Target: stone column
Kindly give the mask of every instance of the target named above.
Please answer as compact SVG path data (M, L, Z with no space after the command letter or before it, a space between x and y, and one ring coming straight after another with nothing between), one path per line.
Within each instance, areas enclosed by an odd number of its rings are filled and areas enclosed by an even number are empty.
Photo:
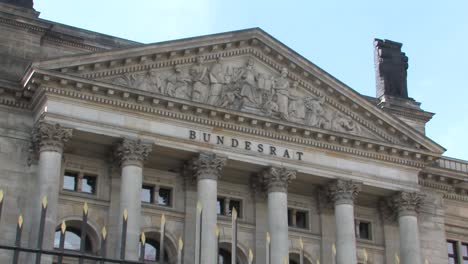
M329 193L331 198L334 203L336 226L336 252L337 250L336 261L337 264L344 264L357 263L356 246L356 241L354 221L354 202L362 185L355 182L346 180L342 180L338 179L329 185Z
M401 192L392 198L394 207L398 213L398 219L400 238L400 254L401 264L420 264L421 262L420 244L419 235L419 229L417 215L419 209L422 203L423 196L417 193Z
M270 251L270 258L271 264L283 264L284 257L289 258L288 222L287 213L288 208L287 191L288 186L291 180L295 179L296 172L285 168L270 167L263 172L263 180L268 193L267 199L268 203L268 226L271 238Z
M43 121L38 122L33 131L32 138L33 147L38 153L39 160L38 161L37 188L36 194L34 198L32 209L34 210L33 216L35 221L39 221L40 217L40 204L42 197L46 195L48 200L48 206L45 224L43 246L44 249L53 249L54 245L54 241L55 229L58 224L57 214L61 177L61 169L64 144L72 137L72 129L64 128L58 124L50 124ZM32 246L37 247L37 228L33 227L32 231L34 234L31 238ZM47 262L46 257L43 261Z
M213 153L201 152L191 163L193 171L197 181L197 197L202 206L202 237L200 247L201 245L201 259L200 263L207 264L215 264L215 260L217 257L215 227L217 223L217 180L221 177L223 168L227 159Z
M123 139L123 141L116 146L115 154L120 164L121 168L120 196L119 211L119 215L114 217L119 217L119 243L118 252L120 252L120 246L122 241L120 241L122 226L122 216L125 209L128 211L127 234L125 257L128 260L138 260L139 255L138 246L140 234L141 216L141 192L143 176L143 163L147 158L152 148L150 144L144 144L139 140Z

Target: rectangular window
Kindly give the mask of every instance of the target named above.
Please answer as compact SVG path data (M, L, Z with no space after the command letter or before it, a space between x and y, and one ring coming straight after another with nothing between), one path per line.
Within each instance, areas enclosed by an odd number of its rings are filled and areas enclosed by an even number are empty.
M225 211L225 198L219 197L217 199L217 214L220 215L224 215Z
M153 203L154 199L154 186L147 185L143 185L141 191L141 201L147 203Z
M159 190L158 205L165 206L171 206L172 199L171 201L171 199L172 189L164 187L160 187Z
M359 234L358 238L368 240L372 240L372 235L371 224L370 222L360 221L359 222L359 227L358 225L359 230Z
M66 171L64 176L63 189L65 190L74 191L78 191L78 173L70 172Z
M461 253L463 261L463 264L468 264L468 244L464 243L462 243L461 246Z
M240 200L230 199L229 204L229 210L228 214L231 215L232 215L232 211L234 207L235 208L237 212L238 217L240 218L242 217L241 206L241 202Z
M457 246L457 242L455 241L447 241L448 256L449 264L460 264L458 263Z
M305 229L309 228L308 227L308 212L303 210L300 210L292 208L288 208L288 226L291 227Z
M307 212L303 211L297 211L296 214L296 227L299 228L303 228L303 229L307 228Z

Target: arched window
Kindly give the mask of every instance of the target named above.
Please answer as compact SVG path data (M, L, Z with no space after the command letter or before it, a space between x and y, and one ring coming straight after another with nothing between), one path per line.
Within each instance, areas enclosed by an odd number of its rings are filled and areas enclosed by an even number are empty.
M289 256L289 264L299 264L300 262L300 255L297 253L290 253ZM304 264L311 264L311 263L305 256L304 259Z
M73 220L71 221L67 221L66 224L67 226L64 239L64 249L69 250L74 250L79 251L81 244L81 221ZM90 232L88 232L85 237L85 253L94 253L94 247L93 243L91 239ZM54 248L60 248L60 238L61 234L60 225L56 229L54 241ZM89 224L87 230L91 230Z
M151 237L146 239L145 246L145 253L144 260L146 261L150 261L155 262L160 260L160 245L159 241L154 238L151 238ZM169 263L169 255L166 247L165 246L164 257L165 263ZM141 256L141 241L139 244L139 256ZM151 233L147 235L151 236Z
M231 264L231 256L232 258L231 252L225 249L221 248L220 248L218 252L218 264ZM240 264L239 259L237 259L237 264Z

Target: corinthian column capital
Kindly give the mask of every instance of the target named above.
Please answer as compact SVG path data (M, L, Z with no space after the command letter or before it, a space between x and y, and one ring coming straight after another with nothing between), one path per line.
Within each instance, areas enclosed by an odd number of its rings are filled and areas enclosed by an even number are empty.
M193 159L190 164L192 170L194 174L194 176L197 180L206 179L212 179L216 180L221 178L223 169L227 161L227 157L220 156L214 153L204 152L200 152L198 156Z
M119 162L121 166L133 165L142 167L144 162L147 158L152 149L152 145L142 143L140 139L135 140L124 138L115 148L115 155Z
M296 171L292 170L282 167L268 167L263 173L263 182L268 192L287 192L288 185L292 180L296 178Z
M328 187L329 194L332 201L336 204L353 204L357 196L361 189L361 184L351 180L343 180L339 179L332 182Z
M424 195L421 194L416 192L400 192L392 197L391 200L393 209L397 212L398 212L398 216L413 215L414 217L418 213L421 206L422 206L423 202Z
M44 121L39 121L33 129L32 133L32 137L33 149L40 152L43 151L53 151L58 152L62 154L65 143L69 141L72 135L72 129L63 127L59 124L51 124Z

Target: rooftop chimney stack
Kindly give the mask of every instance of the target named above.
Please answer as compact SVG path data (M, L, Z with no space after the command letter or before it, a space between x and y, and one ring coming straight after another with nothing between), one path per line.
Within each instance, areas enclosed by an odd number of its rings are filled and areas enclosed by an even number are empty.
M33 6L34 5L33 0L0 0L0 3L4 3L12 5L23 8L30 9L34 9Z
M402 43L400 43L388 40L374 39L375 55L376 83L376 94L377 98L384 96L388 96L408 99L407 84L408 57L401 51Z

